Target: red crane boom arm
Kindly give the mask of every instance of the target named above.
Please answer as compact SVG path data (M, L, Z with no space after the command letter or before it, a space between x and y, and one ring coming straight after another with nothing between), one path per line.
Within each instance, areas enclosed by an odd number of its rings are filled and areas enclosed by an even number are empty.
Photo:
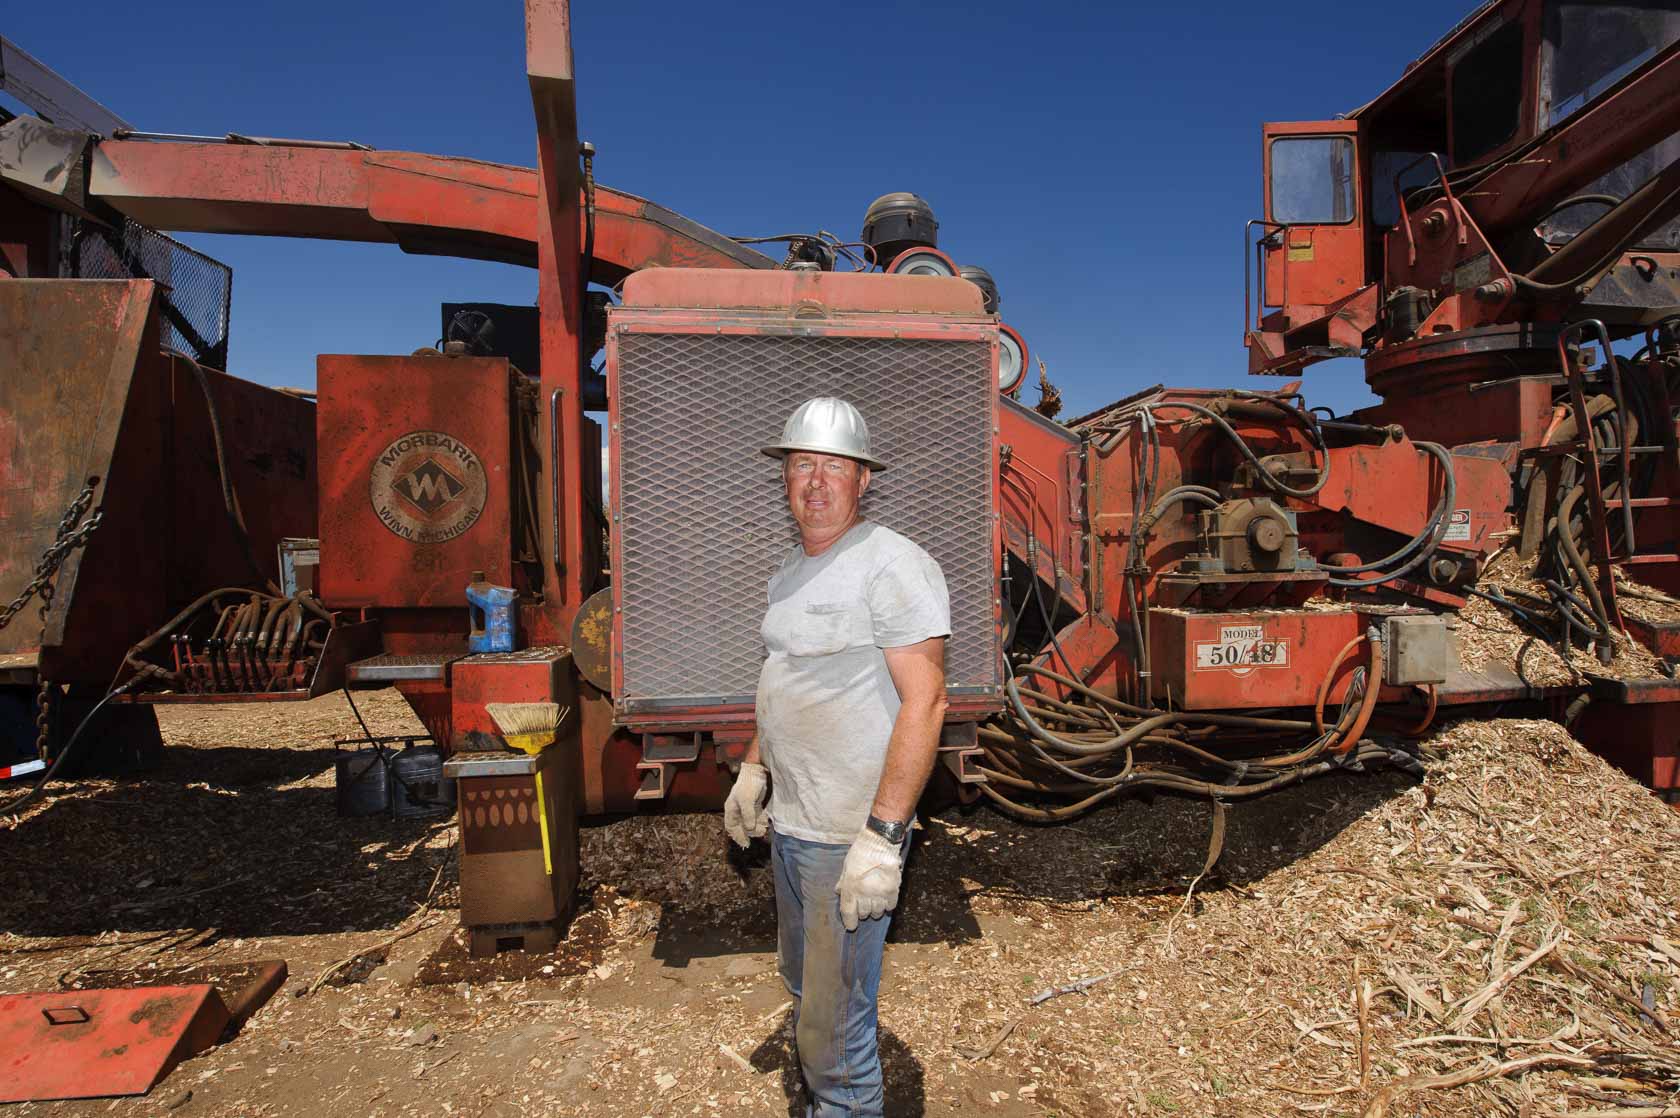
M538 264L538 176L535 169L455 157L334 147L106 140L93 146L88 194L138 222L165 231L252 234L393 243L412 253L492 260L534 267ZM634 270L649 266L766 268L771 259L636 195L597 185L592 280L613 285Z
M1604 174L1680 129L1674 106L1680 95L1680 42L1669 46L1619 88L1591 103L1562 126L1542 134L1532 147L1504 160L1462 192L1460 200L1483 229L1494 230L1534 220L1545 209L1579 191ZM1450 176L1456 183L1462 171Z

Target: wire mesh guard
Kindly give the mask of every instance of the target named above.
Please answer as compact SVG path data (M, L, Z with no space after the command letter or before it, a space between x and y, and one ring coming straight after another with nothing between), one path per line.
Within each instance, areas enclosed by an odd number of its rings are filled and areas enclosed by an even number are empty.
M946 341L812 335L629 333L617 334L619 568L623 686L617 697L620 715L752 702L764 653L759 631L767 603L767 582L798 537L782 489L779 463L761 454L797 405L816 395L838 395L856 404L870 426L875 451L890 468L876 475L861 504L864 516L902 533L925 548L942 567L950 594L953 633L947 649L947 683L955 694L995 694L999 687L992 505L994 396L989 340Z
M226 371L232 268L144 225L125 220L120 229L83 221L75 223L71 272L75 278L104 279L150 278L158 282L161 293L166 344L211 367Z

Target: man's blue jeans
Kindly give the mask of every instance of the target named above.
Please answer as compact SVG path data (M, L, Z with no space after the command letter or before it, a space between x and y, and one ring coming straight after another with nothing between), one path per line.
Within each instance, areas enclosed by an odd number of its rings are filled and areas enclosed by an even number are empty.
M811 1118L882 1118L884 1111L883 1079L877 1044L877 1000L885 941L892 915L860 921L856 931L847 932L841 921L836 887L850 845L811 842L779 834L771 828L772 864L775 880L780 974L794 999L795 1033L798 1053L811 1101L806 1113Z

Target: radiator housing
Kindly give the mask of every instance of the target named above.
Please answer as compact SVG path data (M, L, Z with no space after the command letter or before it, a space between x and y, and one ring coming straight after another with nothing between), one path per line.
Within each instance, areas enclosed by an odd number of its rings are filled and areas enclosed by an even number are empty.
M779 461L761 454L799 403L818 395L840 396L859 408L869 425L876 453L886 464L863 497L862 514L915 540L941 564L950 592L953 632L947 647L947 682L953 717L977 717L1002 705L998 578L1001 547L997 509L997 320L983 313L978 288L962 280L865 274L658 269L635 274L626 284L623 304L610 310L607 352L611 539L614 603L613 704L618 722L643 731L714 728L751 723L757 679L765 651L759 636L769 579L798 537L784 497Z

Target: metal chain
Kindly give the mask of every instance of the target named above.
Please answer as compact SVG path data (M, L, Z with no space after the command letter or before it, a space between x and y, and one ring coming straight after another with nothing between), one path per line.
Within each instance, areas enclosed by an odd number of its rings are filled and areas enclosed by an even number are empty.
M37 734L35 745L37 758L44 761L48 759L51 735L51 704L57 693L57 687L43 677L39 682L35 723Z
M44 628L54 593L52 581L63 561L77 548L85 545L102 520L103 509L95 510L84 523L81 519L91 505L97 480L92 478L68 508L59 523L54 543L48 547L35 567L34 576L21 592L0 613L0 630L5 629L17 614L37 595L42 599L39 615Z
M82 490L67 508L58 525L53 543L46 549L34 570L34 576L19 595L0 611L0 630L4 630L32 599L39 597L41 605L38 611L44 644L46 623L55 592L54 579L63 562L74 550L85 545L103 519L103 509L96 509L84 522L83 517L92 503L98 478L90 478ZM49 751L51 722L50 705L56 689L43 675L39 680L35 723L37 731L36 750L38 758L45 760Z

